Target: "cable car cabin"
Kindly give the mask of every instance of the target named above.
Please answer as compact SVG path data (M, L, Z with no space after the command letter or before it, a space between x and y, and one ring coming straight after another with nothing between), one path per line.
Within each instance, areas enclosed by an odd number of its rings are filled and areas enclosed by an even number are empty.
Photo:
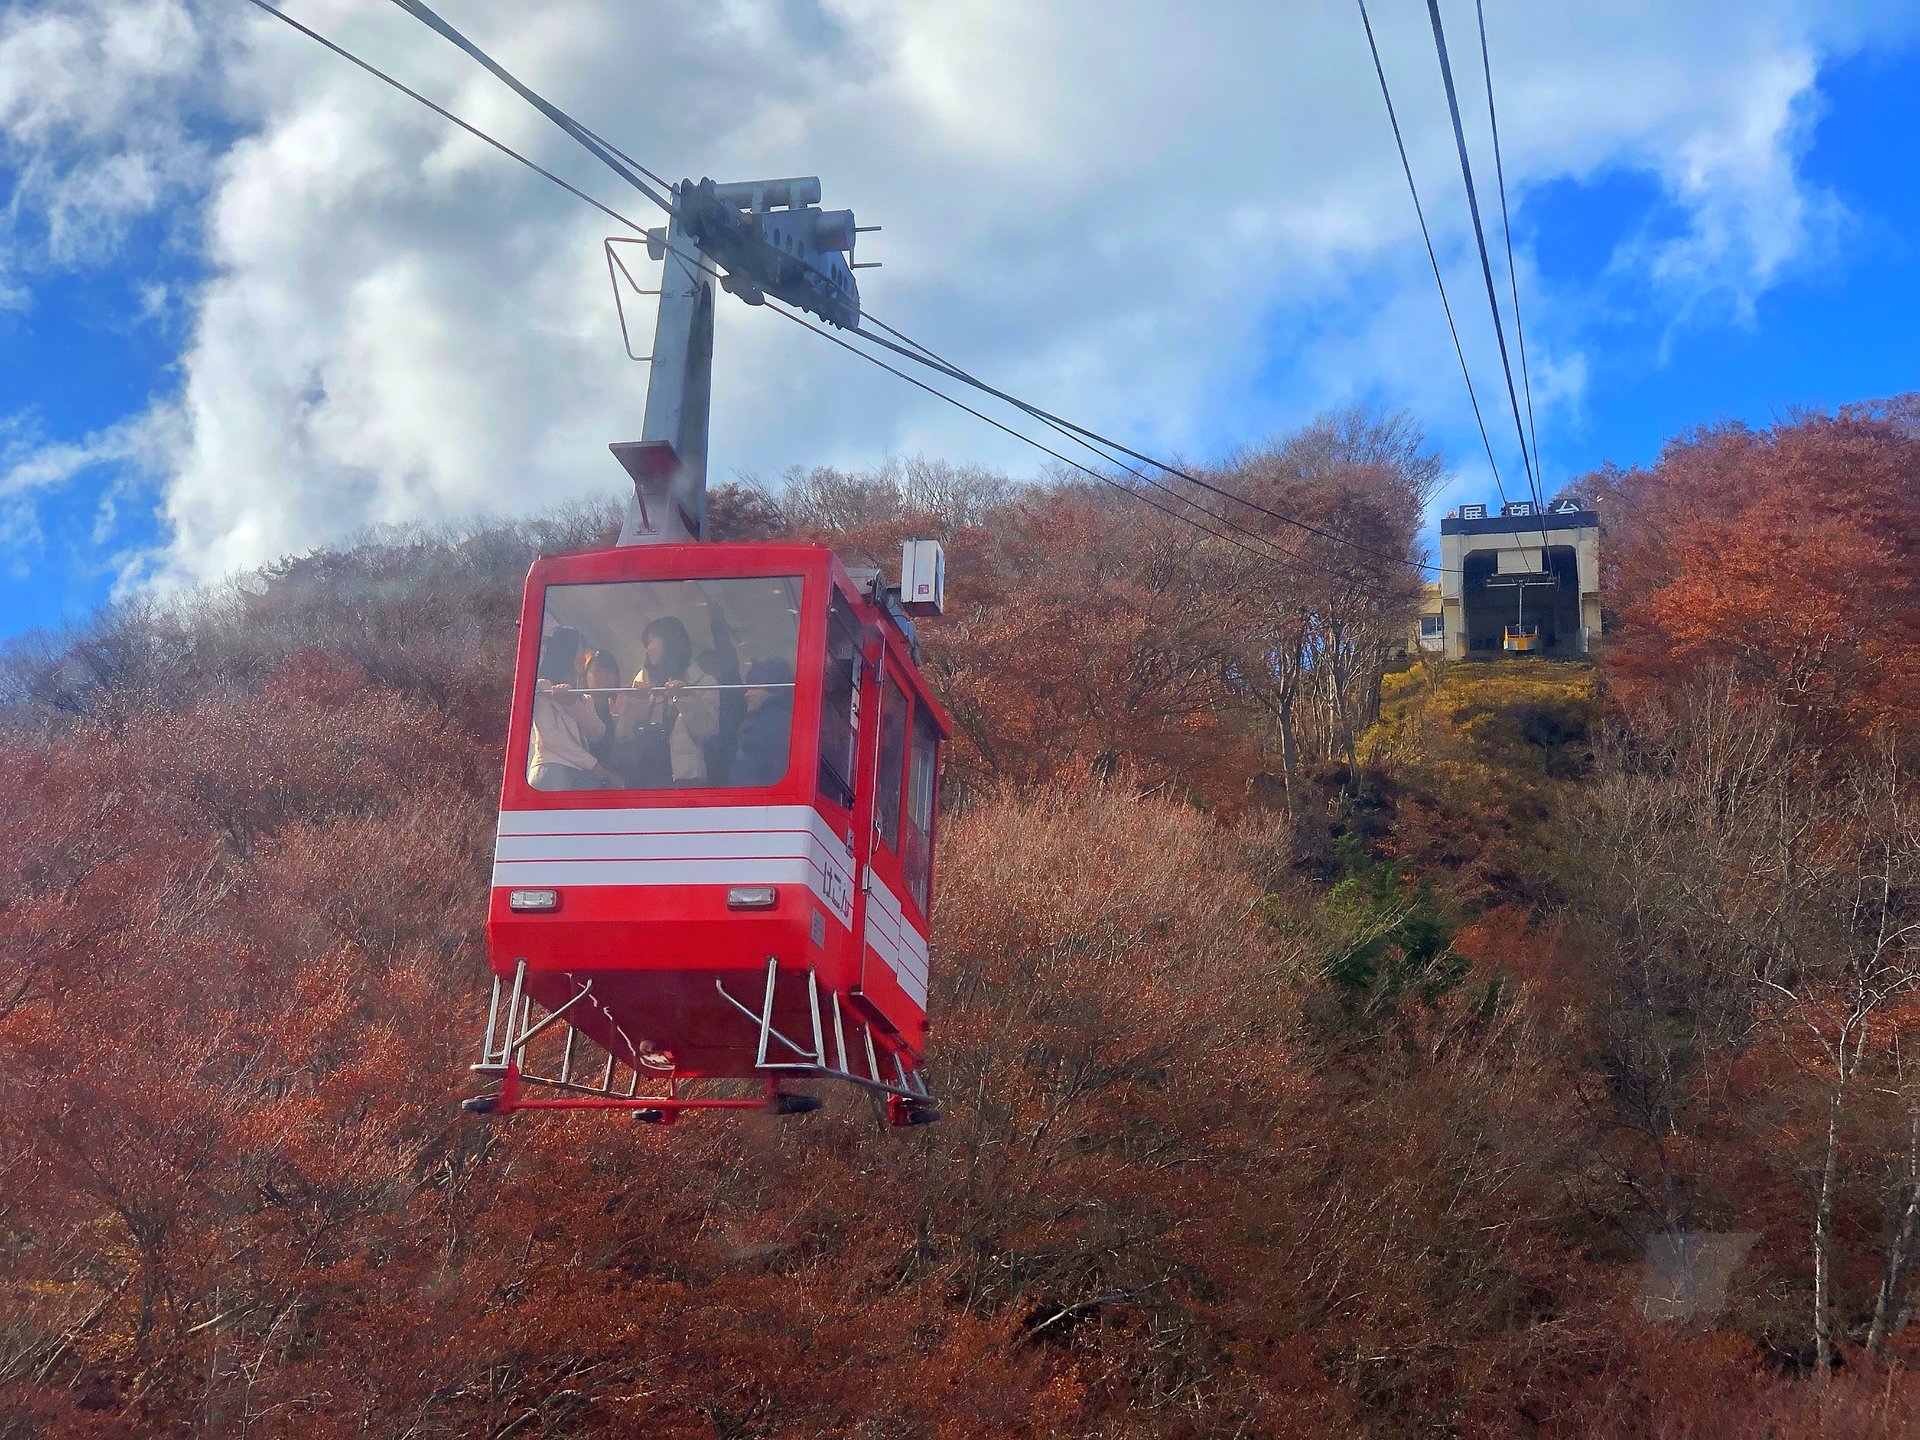
M1508 653L1525 654L1537 654L1540 646L1540 630L1537 626L1506 626L1503 630L1503 650Z
M538 560L526 584L487 930L494 987L480 1072L500 1078L499 1092L466 1103L483 1114L534 1108L616 1109L668 1123L686 1109L768 1107L781 1114L818 1107L815 1099L779 1089L786 1078L837 1077L883 1095L895 1124L934 1118L921 1068L927 1040L928 932L940 750L951 729L915 667L912 623L879 580L859 584L825 546L713 543L638 546ZM759 1095L718 1094L705 1081L759 1080ZM908 542L927 570L928 542Z

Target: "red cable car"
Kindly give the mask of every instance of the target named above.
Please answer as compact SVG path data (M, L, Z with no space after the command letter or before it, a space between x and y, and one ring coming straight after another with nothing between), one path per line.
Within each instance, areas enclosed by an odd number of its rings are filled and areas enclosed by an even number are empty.
M928 935L939 758L951 726L920 676L909 609L937 613L943 580L937 544L907 542L904 605L876 574L851 574L825 546L801 544L676 544L629 546L537 561L526 583L488 921L493 991L479 1072L500 1079L498 1092L464 1102L480 1114L533 1109L611 1109L667 1124L689 1109L764 1108L794 1114L820 1102L781 1087L788 1079L837 1078L882 1095L894 1124L921 1123L937 1115L921 1070L927 1039ZM758 1080L758 1095L706 1082ZM605 1054L586 1062L582 1037Z

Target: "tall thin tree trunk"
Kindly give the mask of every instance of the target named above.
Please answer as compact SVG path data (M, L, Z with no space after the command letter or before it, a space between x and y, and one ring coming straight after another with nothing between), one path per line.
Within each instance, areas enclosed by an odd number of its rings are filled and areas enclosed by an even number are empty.
M1878 1355L1887 1338L1901 1281L1906 1270L1916 1232L1920 1227L1920 1109L1915 1109L1909 1116L1909 1145L1906 1158L1905 1201L1885 1257L1882 1276L1866 1344L1868 1354Z
M1836 1081L1830 1100L1825 1150L1814 1220L1814 1323L1817 1371L1824 1378L1830 1377L1832 1366L1832 1342L1830 1309L1831 1267L1831 1231L1837 1164L1837 1135L1845 1082L1841 1079Z
M1329 667L1328 682L1331 717L1335 725L1349 770L1357 768L1357 747L1347 683L1347 658L1336 649Z
M1297 700L1297 681L1289 679L1281 688L1276 707L1276 716L1280 742L1283 786L1289 816L1297 818L1299 811L1296 791L1299 763L1299 746L1295 720L1295 711Z

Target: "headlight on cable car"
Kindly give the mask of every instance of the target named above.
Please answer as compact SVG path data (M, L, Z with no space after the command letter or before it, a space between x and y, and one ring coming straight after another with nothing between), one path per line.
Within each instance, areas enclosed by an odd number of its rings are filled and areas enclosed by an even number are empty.
M558 908L559 893L555 889L514 889L509 892L509 909L518 912L552 911Z
M726 904L729 909L744 910L761 910L775 908L778 898L778 889L770 884L729 887Z

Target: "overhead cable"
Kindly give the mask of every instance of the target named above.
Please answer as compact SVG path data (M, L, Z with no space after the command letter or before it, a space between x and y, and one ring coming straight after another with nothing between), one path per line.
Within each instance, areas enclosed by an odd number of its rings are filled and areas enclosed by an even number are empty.
M523 84L484 51L438 15L422 0L391 0L396 6L419 20L461 50L532 105L595 156L662 209L672 214L675 208L671 199L651 184L649 179L670 191L671 187L650 172L637 165L630 165L563 111Z
M1106 444L1213 493L1344 546L1424 570L1438 567L1367 548L1347 538L1271 510L1181 470L1143 455L986 385L905 336L921 353L910 352L863 329L855 331L862 338L895 351L1009 403L1195 511L1210 521L1259 544L1257 549L1181 512L1171 510L1122 482L1069 457L878 358L769 298L768 308L893 375L991 425L1064 464L1222 542L1274 564L1302 566L1335 576L1325 565L1288 551L1268 537L1238 524L1102 452L1094 442ZM642 193L672 214L675 208L630 172L637 171L662 184L667 183L524 87L417 0L393 0L396 5L421 19L475 58ZM640 235L647 229L264 0L248 0L252 4L483 141ZM675 255L717 280L724 278L705 258L668 245ZM893 335L902 333L876 320Z
M1530 375L1517 286L1517 272L1514 262L1509 211L1491 74L1484 13L1484 0L1476 0L1476 11L1501 211L1515 330L1521 364L1528 433L1532 446L1534 467L1539 479L1539 498L1545 499L1546 477L1540 455L1530 383Z
M1258 549L1158 503L1106 475L1069 458L861 350L775 303L776 313L844 347L852 353L1030 445L1057 460L1119 490L1164 515L1193 526L1206 535L1270 563L1313 564L1278 547ZM377 67L355 55L264 0L248 0L252 4L429 109L638 234L645 235L645 227L583 191ZM1198 513L1268 546L1272 541L1196 505ZM718 280L720 273L698 256L687 256L675 248L676 255ZM1169 491L1184 504L1194 506L1194 502ZM1143 476L1155 488L1167 489Z
M253 5L430 110L491 147L504 154L621 224L644 235L644 228L609 207L594 197L382 70L309 27L266 0L247 0Z
M1156 458L1027 402L934 355L933 351L874 318L874 323L906 343L896 343L862 326L856 332L866 340L1000 400L1058 430L1069 432L1083 444L1098 443L1257 513L1363 554L1423 571L1441 568L1374 548L1266 506L1181 468Z
M1422 571L1439 570L1438 566L1372 548L1346 537L1273 509L1061 417L992 386L961 368L938 358L932 350L875 317L868 317L880 328L908 343L905 349L861 327L856 331L865 339L1011 405L1064 434L1070 430L1077 442L1099 455L1100 451L1088 439L1281 523L1376 558ZM672 214L673 205L633 176L636 169L663 185L668 183L517 80L479 47L438 16L421 0L393 0L394 4L423 21L494 74L620 175Z
M1446 47L1438 0L1427 0L1428 8L1477 245L1518 439L1531 491L1537 504L1541 501L1512 376L1511 368L1483 226L1474 185L1454 81Z
M1504 506L1509 502L1471 375L1417 189L1394 104L1364 0L1357 0L1373 63L1436 285L1474 415L1497 489Z
M1148 485L1165 492L1227 529L1252 539L1263 548L1256 548L1200 524L1189 514L1173 511L1117 480L1063 454L908 373L859 348L841 336L784 307L776 307L776 313L904 381L952 405L1086 475L1121 492L1174 519L1191 525L1216 539L1275 564L1285 564L1315 570L1336 578L1344 578L1322 564L1280 549L1269 538L1202 507L1148 477L1141 477Z
M1132 451L1128 451L1094 432L1086 430L1014 397L993 389L926 345L863 309L861 317L910 347L911 351L905 351L868 331L864 324L855 328L854 332L863 338L946 373L952 378L1000 398L1031 416L1067 439L1096 455L1103 461L1134 477L1146 485L1164 492L1188 505L1196 505L1190 497L1184 496L1122 458L1123 453L1180 478L1189 480L1202 488L1295 526L1311 529L1303 522L1264 508L1238 495L1188 475L1184 471L1173 469ZM1273 546L1289 559L1297 561L1301 558L1286 550L1271 538L1237 525L1212 511L1196 506L1202 514L1211 515L1238 532L1253 537ZM646 172L644 167L609 142L582 126L583 130L623 160ZM1399 563L1415 564L1419 569L1438 568L1405 561L1400 557L1389 557ZM1355 543L1337 535L1325 535L1348 546ZM943 392L920 386L944 398L949 398ZM890 373L901 374L890 366L883 366ZM872 358L857 350L853 351L865 358ZM828 332L820 331L829 338L834 338ZM1363 552L1376 553L1384 556L1384 552ZM809 324L807 328L819 329ZM797 318L789 313L788 318ZM969 408L969 413L978 414ZM1070 465L1078 462L1066 461Z

